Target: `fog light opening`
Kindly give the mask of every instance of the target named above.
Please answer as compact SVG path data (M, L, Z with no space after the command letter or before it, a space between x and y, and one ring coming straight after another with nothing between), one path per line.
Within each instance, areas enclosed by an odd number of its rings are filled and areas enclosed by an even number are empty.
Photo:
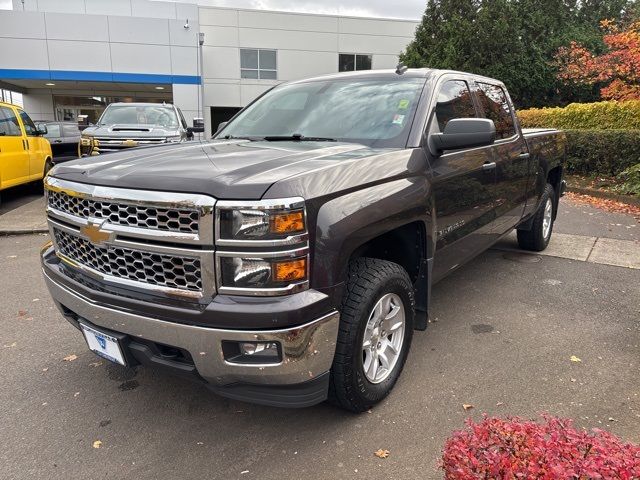
M227 341L223 341L222 346L223 354L225 359L228 363L245 364L279 364L282 360L282 351L280 343L271 341L267 342L259 342L253 341L247 342Z

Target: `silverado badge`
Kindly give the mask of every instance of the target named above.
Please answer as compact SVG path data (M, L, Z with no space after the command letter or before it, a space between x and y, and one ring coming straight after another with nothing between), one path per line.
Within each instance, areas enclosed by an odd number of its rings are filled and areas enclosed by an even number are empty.
M102 229L102 224L95 224L90 222L86 225L80 228L80 232L89 239L92 244L97 245L101 244L109 240L111 237L112 232Z

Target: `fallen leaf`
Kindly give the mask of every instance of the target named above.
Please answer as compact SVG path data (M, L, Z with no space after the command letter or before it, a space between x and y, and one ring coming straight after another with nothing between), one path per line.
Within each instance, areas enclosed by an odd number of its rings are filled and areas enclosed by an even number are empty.
M28 313L27 311L23 310L19 310L18 312L18 316L21 317L23 317L27 315Z
M574 363L582 362L582 360L576 356L574 355L573 354L570 358L571 362L576 362Z
M380 449L375 452L374 453L375 456L379 458L386 458L388 457L390 453L389 450L384 449Z
M63 361L67 361L70 362L75 360L79 357L76 356L78 355L72 354L63 358Z
M103 362L93 362L88 365L92 367L97 367L103 364L101 363Z
M475 405L469 404L463 404L462 406L465 411L469 410L475 407L473 406Z
M92 443L93 448L98 449L102 446L102 442L99 440L97 440Z

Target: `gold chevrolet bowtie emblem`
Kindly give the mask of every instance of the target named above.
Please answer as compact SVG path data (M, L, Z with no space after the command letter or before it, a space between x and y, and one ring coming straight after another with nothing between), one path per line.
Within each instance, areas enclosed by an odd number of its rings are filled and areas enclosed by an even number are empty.
M109 240L111 236L111 232L102 229L102 225L100 224L89 223L81 228L80 232L88 238L93 245L98 245L103 243Z
M138 142L134 140L129 139L122 141L122 145L128 147L134 147L138 145Z

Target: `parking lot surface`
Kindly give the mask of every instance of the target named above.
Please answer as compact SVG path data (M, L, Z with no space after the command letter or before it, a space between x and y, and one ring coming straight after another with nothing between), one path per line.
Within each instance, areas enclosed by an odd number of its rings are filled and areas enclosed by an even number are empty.
M452 430L463 428L465 417L480 419L483 414L535 417L542 412L573 418L579 427L608 429L627 441L640 442L640 270L604 262L517 252L508 239L434 286L431 322L426 332L416 332L407 365L393 393L369 413L353 415L324 404L304 410L275 409L221 399L202 386L144 369L130 370L111 365L88 352L80 334L57 313L45 289L38 263L38 249L47 239L46 235L0 236L0 289L5 294L0 306L0 359L3 375L0 403L0 478L121 479L130 478L239 479L362 478L420 479L443 478L437 467L443 443ZM556 232L567 235L620 240L633 252L640 230L634 218L563 203ZM390 450L389 458L379 459L372 454L380 448ZM467 412L461 405L474 405Z

